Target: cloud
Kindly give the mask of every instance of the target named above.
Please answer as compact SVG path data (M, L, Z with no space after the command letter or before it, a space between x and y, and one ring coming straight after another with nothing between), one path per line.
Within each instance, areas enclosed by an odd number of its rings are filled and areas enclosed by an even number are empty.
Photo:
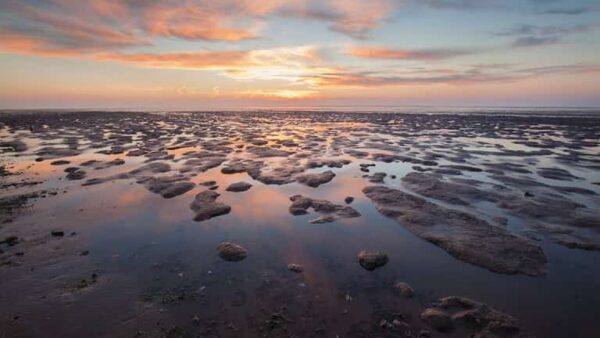
M578 15L583 14L589 12L589 8L573 8L571 9L554 9L543 11L542 14L563 15Z
M515 39L512 44L513 47L532 47L546 45L551 45L556 44L561 42L561 39L555 36L540 37L532 36L526 36L528 37L523 37Z
M278 89L276 90L254 90L244 91L240 93L239 92L239 96L247 98L259 98L273 100L280 100L301 99L311 97L317 94L317 91L313 90L286 89Z
M7 51L46 54L51 55L60 55L82 53L92 51L147 45L148 41L124 29L116 29L107 23L94 22L94 20L84 20L76 15L66 16L60 13L48 10L42 6L32 6L24 2L9 1L0 3L0 48Z
M175 53L100 53L93 56L95 60L118 62L138 67L165 69L176 69L216 71L228 77L239 80L281 80L293 83L299 83L310 84L304 80L311 76L337 69L320 65L324 62L319 54L317 48L313 46L296 46L298 47L280 48L240 51L206 51Z
M560 65L530 68L515 68L511 66L503 65L499 67L495 65L475 65L465 69L447 70L431 70L404 72L348 71L333 72L320 75L310 80L322 87L348 87L361 88L390 86L413 85L448 84L457 85L496 82L509 82L549 75L566 74L600 73L600 65L594 64L571 64L567 65Z
M115 61L130 64L141 67L153 68L172 69L211 70L215 69L219 70L224 69L237 69L243 67L246 63L250 52L240 51L203 51L201 52L163 53L101 53L94 56L96 60L107 61Z
M475 51L464 49L430 49L416 50L398 49L382 47L351 47L345 53L354 57L370 59L408 60L436 60L447 59L475 53Z
M0 4L0 50L11 52L47 55L61 55L107 51L120 51L136 47L152 45L157 38L167 38L214 42L233 42L261 38L260 30L271 16L295 17L327 22L331 30L357 38L364 38L385 19L391 8L391 0L328 0L324 1L302 0L292 2L281 0L254 1L250 0L177 0L145 1L91 0L87 1L57 0L40 1L36 0L2 0Z
M377 26L386 16L392 8L391 3L385 0L373 0L369 1L357 0L330 0L331 6L341 15L334 22L331 27L332 30L339 32L361 39L366 38L368 32Z
M491 35L502 37L515 37L511 45L514 47L533 47L547 45L557 44L562 42L564 37L569 35L591 31L597 28L597 25L585 24L564 27L562 26L537 26L528 24L526 25L519 25L503 31L495 32Z
M419 5L442 9L467 10L494 7L502 4L502 1L492 0L416 0L412 2Z

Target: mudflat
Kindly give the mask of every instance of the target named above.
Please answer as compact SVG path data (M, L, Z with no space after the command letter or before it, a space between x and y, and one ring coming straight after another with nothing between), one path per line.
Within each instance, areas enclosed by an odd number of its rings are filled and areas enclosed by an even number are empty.
M519 113L441 114L246 111L242 112L24 112L0 113L0 326L5 336L54 336L185 337L189 336L456 337L476 335L495 337L537 337L595 336L600 306L600 116L592 114L567 116Z

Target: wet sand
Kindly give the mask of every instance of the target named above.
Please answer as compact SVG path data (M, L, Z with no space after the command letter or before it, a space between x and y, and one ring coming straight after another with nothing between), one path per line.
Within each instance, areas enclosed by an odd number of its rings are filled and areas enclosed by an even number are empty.
M220 336L460 337L473 335L507 337L591 337L598 334L596 319L600 314L600 121L598 115L484 114L409 114L333 112L219 112L177 113L89 112L0 113L0 326L5 336L30 337L171 337Z

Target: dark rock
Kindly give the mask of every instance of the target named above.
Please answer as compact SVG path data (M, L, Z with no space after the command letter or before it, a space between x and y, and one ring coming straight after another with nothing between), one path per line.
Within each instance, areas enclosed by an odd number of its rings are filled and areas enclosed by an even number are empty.
M289 208L289 212L294 215L300 215L308 213L308 209L311 208L315 211L326 216L332 216L315 220L318 223L329 222L335 220L335 218L346 218L359 217L360 213L351 207L347 206L337 205L325 200L318 200L302 196L303 195L295 195L289 198L292 202L292 204Z
M195 221L204 221L209 219L215 217L227 214L231 211L231 207L223 203L215 202L219 195L219 194L215 192L210 190L206 190L196 195L194 200L189 207L196 212L196 216L194 218Z
M400 282L396 284L396 288L399 290L401 295L407 298L409 298L413 297L414 293L414 291L412 287L408 284L403 282Z
M295 178L300 183L307 185L311 187L317 187L323 184L330 182L336 175L330 170L320 173L309 173L300 175Z
M438 309L432 308L428 308L421 313L421 319L427 323L433 328L438 331L443 332L447 332L453 330L454 326L452 319L450 315L444 311Z
M459 326L466 330L469 336L476 337L528 337L530 336L522 332L517 319L507 314L493 308L485 304L462 297L452 296L439 299L436 309L442 309L446 312L450 312L453 326Z
M329 167L330 168L341 168L345 165L347 165L351 163L351 161L346 159L337 160L317 159L312 159L307 162L306 167L310 169L315 168L319 168L325 166Z
M16 236L8 236L2 241L0 241L0 244L5 244L8 246L13 246L19 243L19 238Z
M195 183L187 181L185 177L174 175L176 176L170 176L154 177L144 178L137 181L144 185L148 190L152 192L160 195L165 198L172 198L178 196L187 192L191 190L195 187Z
M27 145L23 142L18 140L13 140L15 141L0 142L0 148L5 148L7 152L8 151L17 152L23 152L27 150L28 149Z
M568 180L579 179L579 177L573 175L568 171L564 169L556 168L540 168L537 172L537 174L545 178L556 180Z
M359 252L357 256L359 264L365 269L371 271L377 268L384 266L388 261L387 255L379 252L369 252L364 250Z
M52 230L51 233L52 236L57 237L63 237L64 235L64 231L60 230Z
M79 180L85 178L87 174L86 173L85 171L78 168L75 170L73 170L67 173L66 178L69 180Z
M288 263L288 269L293 272L300 273L304 271L303 267L301 265L297 264L290 263L289 265Z
M376 172L378 173L373 173L375 174L365 176L367 179L368 177L369 182L374 183L382 183L384 182L384 178L388 175L386 173L382 172Z
M251 188L252 186L253 185L243 181L241 182L236 182L229 185L226 189L226 191L235 192L242 192L247 190Z
M224 260L232 262L241 261L247 257L247 250L241 246L237 244L229 242L222 242L217 246L218 255Z

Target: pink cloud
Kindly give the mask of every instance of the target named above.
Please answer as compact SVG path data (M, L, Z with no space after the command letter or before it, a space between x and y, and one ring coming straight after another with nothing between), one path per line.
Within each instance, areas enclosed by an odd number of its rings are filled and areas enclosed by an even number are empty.
M294 1L272 0L257 1L245 0L222 0L218 1L200 0L127 1L105 0L76 1L72 0L49 0L42 3L32 0L15 1L8 0L0 2L0 31L4 32L0 38L0 49L8 52L38 54L70 54L113 51L152 44L157 37L175 38L193 40L234 42L261 37L260 30L272 16L290 16L327 22L331 30L362 38L371 30L378 26L385 17L390 7L388 0L329 0L325 1L309 0ZM18 43L15 37L21 37L22 41Z
M370 46L368 47L352 47L347 50L346 53L351 56L360 58L373 59L405 60L438 60L451 58L475 53L475 51L460 49L435 49L413 50Z

